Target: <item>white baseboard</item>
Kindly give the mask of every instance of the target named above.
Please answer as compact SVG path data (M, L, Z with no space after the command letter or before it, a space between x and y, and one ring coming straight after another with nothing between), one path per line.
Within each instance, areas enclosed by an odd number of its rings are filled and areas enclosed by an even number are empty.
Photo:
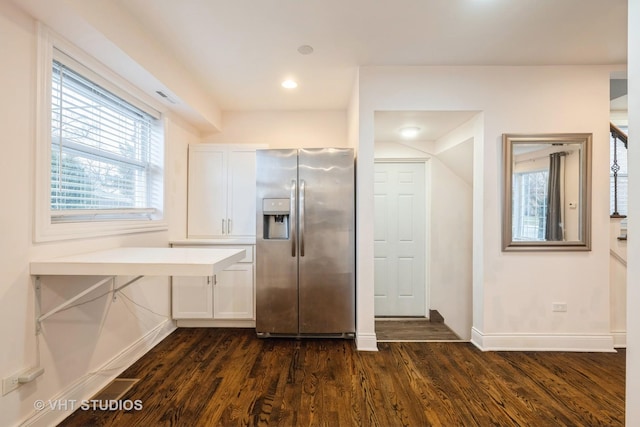
M356 345L358 351L378 351L376 333L356 333Z
M239 320L233 319L223 320L215 319L217 320L209 319L178 319L176 322L178 327L194 328L208 327L227 328L255 328L256 324L256 320Z
M581 352L614 352L614 337L610 334L499 334L484 334L475 328L472 328L472 335L471 342L482 351L558 351Z
M87 374L49 400L60 402L76 402L73 406L77 409L83 400L87 400L109 383L128 367L134 363L176 329L174 322L170 318L153 329L121 352L93 373ZM68 408L63 410L59 407L54 410L45 405L43 410L36 412L19 425L24 426L46 427L58 424L73 412L71 403Z
M612 331L612 335L614 343L614 348L625 348L627 347L626 340L627 332L625 331Z

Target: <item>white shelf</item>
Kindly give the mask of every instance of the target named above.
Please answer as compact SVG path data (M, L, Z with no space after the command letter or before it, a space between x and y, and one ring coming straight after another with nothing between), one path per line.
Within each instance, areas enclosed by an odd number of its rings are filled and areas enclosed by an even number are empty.
M162 248L140 247L126 247L42 260L35 260L30 263L30 275L109 276L171 276L175 275L184 276L212 276L241 260L245 257L245 249L195 248Z

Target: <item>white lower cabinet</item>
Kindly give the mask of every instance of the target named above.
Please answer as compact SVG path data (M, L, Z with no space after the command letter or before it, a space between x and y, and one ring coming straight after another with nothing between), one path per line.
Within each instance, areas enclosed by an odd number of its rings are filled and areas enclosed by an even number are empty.
M221 272L213 288L213 319L254 319L253 276L253 264L245 263L238 263Z
M220 247L245 249L247 255L244 259L221 272L214 277L196 277L176 276L172 277L172 318L179 319L240 320L254 320L254 294L254 270L253 245L241 246L219 245L202 245L194 246L173 244L174 247L190 247L213 248Z
M212 277L172 276L172 315L174 319L209 319L213 318L213 294Z

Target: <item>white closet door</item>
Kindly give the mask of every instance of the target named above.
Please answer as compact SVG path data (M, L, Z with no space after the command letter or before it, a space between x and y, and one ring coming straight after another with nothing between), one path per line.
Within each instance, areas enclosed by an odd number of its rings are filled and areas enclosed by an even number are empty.
M375 198L374 220L375 316L426 316L426 263L425 254L426 228L425 167L424 163L381 163L375 163L375 182L374 186Z

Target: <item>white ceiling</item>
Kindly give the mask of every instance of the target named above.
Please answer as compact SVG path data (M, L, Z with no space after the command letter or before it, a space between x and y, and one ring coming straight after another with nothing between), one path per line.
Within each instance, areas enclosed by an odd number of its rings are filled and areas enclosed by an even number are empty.
M151 34L189 68L205 90L210 92L223 110L265 110L346 109L358 66L375 65L483 65L626 64L627 0L233 0L116 0ZM294 77L299 83L298 90L286 91L278 85L285 77ZM310 55L300 55L296 49L306 43L316 50Z
M376 111L374 119L375 142L401 142L405 140L400 134L400 130L405 127L416 127L420 129L418 135L414 138L408 139L415 141L435 141L449 132L457 128L475 116L479 112L467 111Z

